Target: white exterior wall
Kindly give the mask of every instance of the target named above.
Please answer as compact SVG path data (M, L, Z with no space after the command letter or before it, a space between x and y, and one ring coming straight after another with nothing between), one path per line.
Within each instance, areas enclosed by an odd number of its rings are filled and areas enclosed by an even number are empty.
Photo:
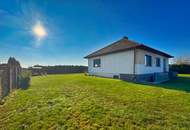
M118 75L122 73L125 74L133 74L134 55L134 51L133 50L129 51L121 52L105 55L97 57L89 58L88 61L88 71L90 75L94 75L106 77L113 77L114 75ZM93 67L93 60L96 59L101 59L101 67Z
M151 53L152 52L149 52L141 50L142 51L138 51L137 54L142 60L143 58L143 63L138 64L138 62L135 66L135 74L144 74L157 73L164 72L164 68L163 61L165 58L166 62L166 70L168 73L169 69L169 59L166 57ZM149 55L152 56L152 66L146 66L145 63L145 55ZM157 67L156 64L156 58L160 58L160 67Z
M134 60L134 50L130 50L130 51L121 52L110 54L105 55L97 57L89 58L88 61L88 71L90 75L95 75L105 77L113 77L114 75L125 74L133 74ZM163 59L166 59L166 71L169 71L169 62L167 57L165 57L149 52L142 50L136 52L136 55L135 74L148 74L155 73L164 72L163 63ZM150 67L146 66L145 63L145 55L149 55L152 56L152 66ZM101 59L101 67L93 67L93 60L96 59ZM160 59L160 67L156 67L156 58L159 57Z
M136 64L135 67L135 74L146 74L155 73L164 72L163 69L163 58L161 58L161 66L160 67L156 67L155 63L154 65L153 63L151 67L147 66L144 65L146 64ZM166 66L166 70L168 73L169 69L168 65L166 65Z

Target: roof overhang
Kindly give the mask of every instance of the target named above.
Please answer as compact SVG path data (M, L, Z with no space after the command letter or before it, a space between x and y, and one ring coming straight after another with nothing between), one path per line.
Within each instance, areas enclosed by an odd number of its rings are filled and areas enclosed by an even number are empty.
M136 47L136 48L148 51L162 56L169 58L173 58L174 57L166 53L153 48L147 46L143 44L141 44Z
M141 44L130 48L117 50L115 51L104 53L95 55L91 55L91 54L84 57L85 59L86 57L86 59L100 56L109 54L121 52L135 49L140 49L148 51L162 56L169 58L173 58L174 57L170 55L161 51L154 49L143 44Z
M136 47L130 47L132 48L122 49L110 52L100 54L94 55L90 55L92 54L85 56L87 57L83 57L86 58L86 59L100 56L110 54L121 52L131 50L132 50Z

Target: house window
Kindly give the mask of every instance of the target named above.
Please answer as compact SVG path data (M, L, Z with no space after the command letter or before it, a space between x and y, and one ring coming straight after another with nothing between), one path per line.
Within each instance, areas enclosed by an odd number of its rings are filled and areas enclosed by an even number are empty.
M148 55L145 55L145 65L148 66L152 66L152 57Z
M160 67L160 60L161 62L160 58L156 58L156 67Z
M94 59L93 62L93 67L100 67L101 65L101 60L99 59Z

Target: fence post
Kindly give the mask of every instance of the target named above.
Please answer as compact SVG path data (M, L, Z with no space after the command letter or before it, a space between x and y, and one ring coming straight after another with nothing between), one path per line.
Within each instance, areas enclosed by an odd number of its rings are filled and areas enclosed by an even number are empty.
M0 74L0 101L3 96L3 92L2 79Z

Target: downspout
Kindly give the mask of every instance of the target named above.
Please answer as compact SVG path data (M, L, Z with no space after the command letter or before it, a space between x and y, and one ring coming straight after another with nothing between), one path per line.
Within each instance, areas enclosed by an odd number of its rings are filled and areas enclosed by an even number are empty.
M137 79L137 78L135 74L135 70L136 60L136 48L134 48L134 56L133 69L133 81L135 81L136 83Z
M136 59L136 48L134 48L134 57L133 70L133 75L135 75L135 71Z

